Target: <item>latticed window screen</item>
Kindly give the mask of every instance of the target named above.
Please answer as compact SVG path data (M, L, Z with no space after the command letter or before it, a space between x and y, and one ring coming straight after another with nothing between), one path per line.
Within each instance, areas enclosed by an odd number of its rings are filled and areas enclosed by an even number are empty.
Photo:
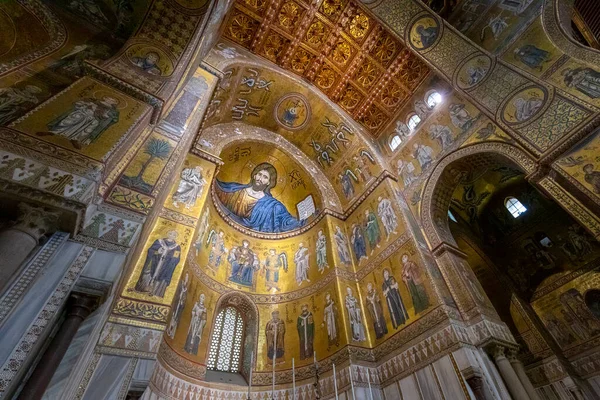
M519 216L527 211L526 207L517 199L513 197L510 197L505 200L505 205L508 210L512 215L515 218L519 217Z
M240 365L241 350L244 331L244 322L241 314L235 307L226 307L218 313L213 331L208 360L208 368L214 370L229 372L238 372Z

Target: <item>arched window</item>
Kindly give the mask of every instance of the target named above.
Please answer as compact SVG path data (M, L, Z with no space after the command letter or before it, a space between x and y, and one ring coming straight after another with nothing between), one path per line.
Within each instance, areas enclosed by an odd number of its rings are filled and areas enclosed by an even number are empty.
M442 98L441 94L436 91L432 91L428 93L426 97L426 101L427 105L431 108L433 108L440 103L441 103L442 99Z
M418 115L414 114L408 119L408 120L407 124L411 131L412 131L418 126L421 121L421 119Z
M390 149L393 151L395 151L400 145L402 141L399 135L393 135L390 140L389 143Z
M221 310L217 316L213 330L213 334L210 346L207 365L208 369L220 371L237 373L240 369L240 363L244 333L244 320L239 310L232 305Z
M526 207L517 199L514 197L508 197L505 201L505 206L514 218L518 218L519 216L527 211Z

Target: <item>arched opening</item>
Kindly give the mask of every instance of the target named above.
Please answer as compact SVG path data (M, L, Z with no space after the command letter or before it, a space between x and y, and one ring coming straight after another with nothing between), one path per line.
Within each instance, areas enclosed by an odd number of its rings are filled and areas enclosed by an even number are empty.
M392 152L396 151L402 142L402 141L399 135L393 134L389 141L389 146Z
M207 368L206 377L207 381L246 386L250 378L250 371L253 367L252 363L256 360L256 351L258 332L258 312L255 305L249 297L241 293L235 292L223 295L216 304L214 318L211 329L211 333L206 363Z
M507 325L520 346L518 357L528 371L548 359L563 359L581 353L586 345L589 352L596 346L592 341L600 338L600 319L598 313L598 297L596 280L600 278L597 266L600 259L600 244L552 198L540 191L526 179L530 165L524 155L507 146L503 155L493 152L477 153L474 148L456 152L451 160L442 161L431 177L437 181L428 183L422 215L430 243L435 249L445 242L456 247L462 252L502 321Z
M417 126L421 123L421 119L417 114L413 114L408 118L407 123L407 124L411 132L415 130Z

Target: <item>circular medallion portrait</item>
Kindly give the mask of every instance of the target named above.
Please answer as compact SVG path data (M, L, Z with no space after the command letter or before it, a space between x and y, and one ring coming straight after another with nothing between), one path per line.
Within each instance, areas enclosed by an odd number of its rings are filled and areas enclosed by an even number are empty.
M129 60L133 64L146 74L158 76L168 76L172 74L173 70L173 64L169 57L161 50L155 47L142 44L138 44L132 46L127 49L126 53Z
M501 114L502 120L509 125L515 125L528 122L529 121L536 116L546 103L547 96L547 92L543 87L533 86L520 91L511 98L505 105Z
M424 50L432 46L438 38L440 29L437 20L430 16L425 16L418 19L412 26L409 33L409 41L414 48L418 50Z
M292 130L302 129L308 122L310 118L311 112L309 104L307 100L303 95L296 93L291 93L282 97L276 104L274 112L276 121L283 127Z
M472 88L476 86L484 80L491 68L492 60L487 55L478 55L466 61L459 69L456 78L456 84L460 89L464 90Z

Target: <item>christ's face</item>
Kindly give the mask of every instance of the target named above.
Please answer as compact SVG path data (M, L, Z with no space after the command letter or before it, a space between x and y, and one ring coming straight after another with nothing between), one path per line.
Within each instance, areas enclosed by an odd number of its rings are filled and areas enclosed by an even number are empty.
M270 175L268 171L266 170L260 170L254 175L252 184L252 188L255 190L264 191L267 187L269 185L270 179Z

